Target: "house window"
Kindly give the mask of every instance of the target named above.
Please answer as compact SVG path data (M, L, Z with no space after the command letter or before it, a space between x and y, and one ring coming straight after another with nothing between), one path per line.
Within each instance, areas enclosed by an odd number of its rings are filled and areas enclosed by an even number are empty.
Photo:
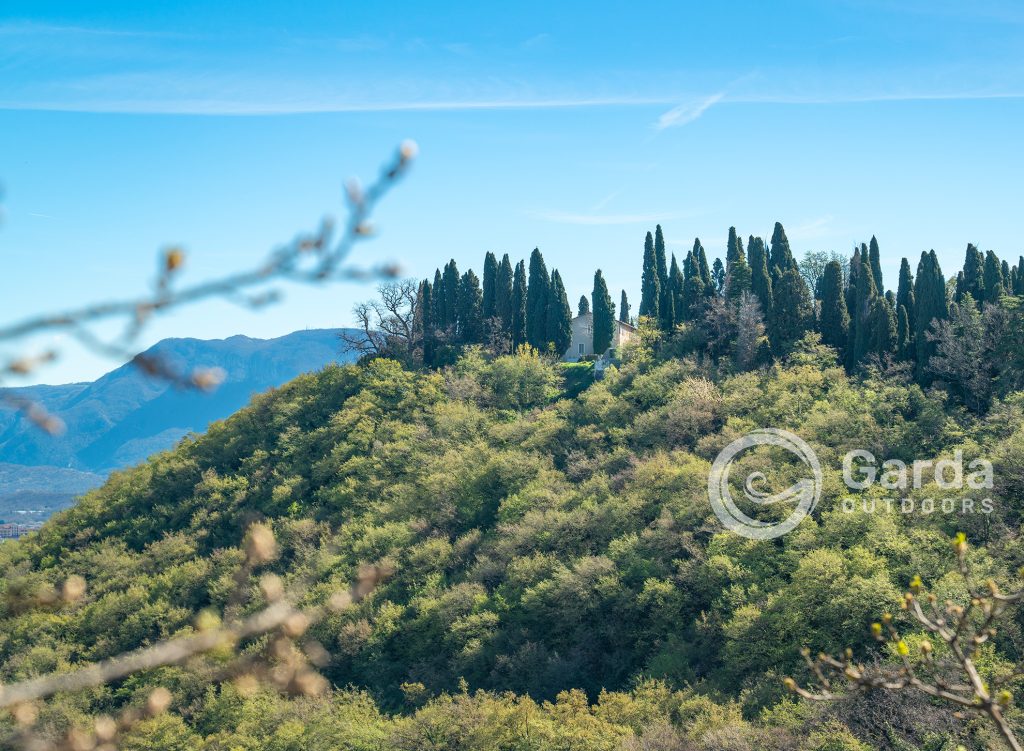
M585 352L585 344L581 342L582 343L578 343L578 354L583 355Z

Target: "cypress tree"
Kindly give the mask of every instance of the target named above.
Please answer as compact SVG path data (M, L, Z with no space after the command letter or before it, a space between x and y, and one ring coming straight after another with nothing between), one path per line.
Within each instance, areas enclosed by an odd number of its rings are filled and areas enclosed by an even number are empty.
M572 336L571 325L572 315L567 296L560 274L557 270L552 270L550 292L547 308L547 320L546 327L548 340L553 346L554 353L560 356L564 354L570 345Z
M731 250L732 258L727 267L724 293L726 298L733 304L737 304L744 292L749 292L751 288L751 270L746 260L742 244L738 237L734 239L734 246ZM734 228L730 230L730 241L733 242Z
M1001 272L1003 285L1003 294L1012 294L1011 270L1006 259L1001 262Z
M580 316L585 315L590 312L590 304L589 300L585 295L581 295L578 304L578 315Z
M520 260L515 268L510 310L510 335L515 349L527 342L527 331L526 327L527 315L527 290L528 286L526 273L525 262Z
M725 281L726 275L725 269L720 259L716 258L712 266L711 275L713 289L716 295L720 296L724 294Z
M748 251L751 274L751 290L757 297L760 304L763 317L767 320L771 319L774 306L772 284L772 280L768 269L767 256L762 238L751 236L748 241Z
M884 294L885 289L882 278L882 271L880 263L880 249L876 237L872 236L869 247L869 261L876 288L879 294Z
M680 321L693 321L700 315L700 306L705 296L706 291L704 281L700 271L699 259L694 251L690 251L684 260L682 293L680 297L682 309L678 316Z
M868 353L877 355L880 359L895 354L896 350L898 333L896 315L888 300L883 296L877 296L872 300L869 318L869 326L870 332L868 344Z
M984 294L982 300L986 303L997 304L1003 293L1004 284L1000 261L992 250L986 251L983 274Z
M873 303L878 296L868 254L861 253L857 258L861 262L854 292L854 311L851 317L852 356L848 358L851 371L860 365L871 351L871 338L872 334L870 317Z
M705 295L709 294L713 288L713 282L706 254L699 238L695 238L693 251L697 264L698 271L705 290Z
M781 271L777 285L773 287L774 303L770 329L770 338L773 348L779 356L789 352L791 348L810 328L813 323L813 302L806 283L794 263L787 268Z
M846 351L849 329L849 316L844 294L842 267L838 261L833 260L826 264L820 285L822 298L819 327L823 343L836 349L842 359Z
M934 342L929 342L926 335L935 320L941 321L948 318L948 307L945 281L935 251L922 252L916 275L914 291L915 305L914 334L917 378L922 382L926 382L930 358L935 354L936 346Z
M796 267L796 263L793 257L788 239L781 223L776 222L771 240L771 246L769 262L769 271L774 282L789 268Z
M631 324L630 317L630 307L628 301L627 295L625 290L622 290L620 298L619 315L619 321L627 324Z
M729 228L727 243L726 256L726 274L728 275L739 258L744 255L742 241L738 236L735 226Z
M593 345L595 354L602 355L612 345L615 322L615 308L608 292L607 286L600 269L595 272L592 296L593 324Z
M662 331L671 331L674 325L675 314L671 300L665 243L663 232L659 223L656 227L654 242L655 256L659 285L659 321Z
M510 335L511 329L512 305L513 269L507 252L503 257L498 268L495 284L495 314L501 319L503 332Z
M677 262L673 253L669 275L669 283L674 313L674 319L680 321L685 320L685 315L688 308L685 296L685 277Z
M434 326L437 331L444 332L447 327L447 318L445 310L445 299L443 278L439 269L435 269L435 273L432 288L432 317Z
M471 268L460 278L458 305L459 339L462 343L470 344L482 342L483 337L483 319L482 310L483 300L480 280Z
M896 298L896 304L897 310L901 305L906 309L907 313L908 321L912 321L914 316L914 303L913 278L908 260L904 257L901 261L898 286ZM908 332L912 335L912 331L908 328Z
M984 274L984 257L974 244L968 244L965 256L965 260L963 269L964 277L963 293L971 295L975 301L982 301L985 295Z
M967 295L965 278L962 270L959 270L955 282L953 299L956 304L961 304Z
M498 270L498 263L494 252L486 252L483 269L482 292L482 315L484 319L489 319L495 317L497 308L496 299L496 286Z
M648 232L645 239L645 248L644 252L641 297L639 315L651 318L658 322L660 316L660 307L661 287L657 269L657 264L652 233Z
M451 259L444 269L443 276L445 323L445 332L454 337L458 337L459 317L458 319L459 308L458 303L461 280L455 260Z
M546 332L547 308L550 280L542 255L539 250L535 248L530 256L527 292L527 316L526 320L527 342L540 351L545 351L547 343Z
M846 289L846 299L848 311L851 321L851 338L854 332L854 322L856 315L856 291L863 264L862 260L866 252L866 248L862 254L863 247L855 247L853 255L849 264L849 277Z
M1024 294L1024 256L1021 256L1016 267L1017 272L1015 281L1014 294L1019 296Z

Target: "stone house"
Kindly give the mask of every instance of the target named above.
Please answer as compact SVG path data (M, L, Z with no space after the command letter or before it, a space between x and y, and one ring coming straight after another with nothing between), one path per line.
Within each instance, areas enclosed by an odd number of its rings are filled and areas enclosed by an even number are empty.
M570 344L563 356L562 361L572 362L595 355L600 356L607 354L606 352L595 353L593 347L593 313L585 313L574 318L571 323L572 336ZM629 324L616 320L613 331L611 350L616 349L630 340L636 333L636 328Z

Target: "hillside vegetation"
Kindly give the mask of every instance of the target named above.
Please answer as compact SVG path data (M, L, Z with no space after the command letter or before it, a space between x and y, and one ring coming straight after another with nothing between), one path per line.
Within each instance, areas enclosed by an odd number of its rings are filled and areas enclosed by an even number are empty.
M967 532L977 575L1005 583L1024 559L1018 536L1024 472L1024 394L998 396L982 416L950 403L945 391L921 388L903 369L870 367L853 379L814 333L795 343L786 358L748 373L717 367L709 357L672 356L643 337L603 379L567 397L560 368L528 348L497 358L471 346L441 371L412 370L384 357L299 377L178 447L113 477L30 538L0 547L0 683L63 669L194 629L198 613L240 607L230 601L245 529L252 520L268 520L281 547L274 569L289 583L312 578L311 602L360 577L360 567L373 563L384 576L366 599L316 625L312 634L332 656L323 673L336 689L321 697L293 698L210 683L187 667L163 669L46 704L39 722L53 731L140 700L157 683L172 689L172 712L137 725L124 749L745 749L988 748L993 730L912 695L878 693L828 705L794 701L781 685L784 675L805 676L798 647L834 651L849 645L865 662L894 659L870 637L869 624L887 610L911 634L898 609L906 584L918 574L944 599L966 596L950 571L952 534ZM724 445L760 425L793 430L815 447L826 475L822 503L794 532L772 541L751 541L724 530L706 500L709 463ZM995 463L994 511L987 515L842 507L841 457L850 449L869 449L882 458L987 457ZM1020 657L1020 623L1010 621L984 649L978 663L987 676L1006 672ZM54 587L74 573L87 578L87 596L72 604L28 607L24 595ZM767 480L782 486L798 478L799 469L780 456ZM950 496L931 485L905 493L914 498ZM874 486L864 498L892 495Z

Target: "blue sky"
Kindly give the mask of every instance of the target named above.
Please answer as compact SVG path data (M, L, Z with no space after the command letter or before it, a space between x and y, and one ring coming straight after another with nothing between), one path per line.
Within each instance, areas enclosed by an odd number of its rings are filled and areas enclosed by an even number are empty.
M960 264L967 241L1014 259L1024 250L1014 220L1019 215L1024 105L1024 8L1018 3L933 0L762 3L387 3L49 3L6 0L0 7L0 176L4 187L5 222L0 229L0 295L3 321L143 290L153 276L158 250L179 243L190 253L185 280L198 280L256 263L273 246L341 211L342 183L351 174L369 178L403 138L421 145L416 168L376 214L379 237L359 250L359 261L397 260L414 277L430 274L450 257L479 271L485 250L525 257L536 245L563 274L572 300L589 291L594 268L602 268L616 298L623 287L637 303L643 235L660 221L672 250L683 254L698 235L711 255L722 254L728 227L763 236L782 220L796 250L848 250L876 233L890 286L901 258L935 247L947 273ZM370 287L339 285L319 290L287 289L284 303L258 314L215 302L164 318L147 331L146 344L167 336L275 336L300 328L346 325L352 304L373 294ZM112 365L61 340L62 359L36 378L56 382L94 378Z

